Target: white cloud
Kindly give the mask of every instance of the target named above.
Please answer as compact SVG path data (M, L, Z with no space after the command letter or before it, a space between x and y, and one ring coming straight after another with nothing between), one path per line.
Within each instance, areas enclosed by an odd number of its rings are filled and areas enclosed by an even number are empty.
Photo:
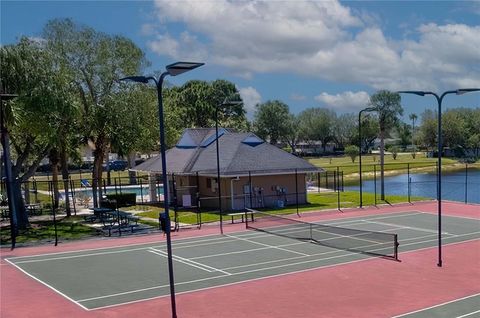
M369 100L369 94L364 91L360 91L356 92L347 91L340 94L333 95L323 92L319 95L315 96L315 100L320 102L326 105L327 107L337 111L357 111L363 108L365 108Z
M196 36L186 31L181 33L178 39L170 36L169 34L157 35L155 40L147 42L148 47L153 51L160 55L165 55L177 58L178 59L206 61L208 55L205 45L198 41Z
M255 106L260 103L261 103L261 96L258 91L254 88L249 86L250 87L240 88L238 89L248 115L252 115L253 114L255 110Z
M179 59L194 56L197 61L201 56L210 63L228 67L231 73L250 79L255 73L286 72L313 76L329 81L358 83L378 89L426 89L439 90L463 85L480 86L480 25L449 24L445 25L429 24L422 25L405 35L413 38L399 40L391 39L384 34L376 17L362 11L354 11L338 1L232 1L226 0L184 1L156 0L155 4L159 23L178 23L187 29L178 40L167 33L150 42L149 46L157 53Z

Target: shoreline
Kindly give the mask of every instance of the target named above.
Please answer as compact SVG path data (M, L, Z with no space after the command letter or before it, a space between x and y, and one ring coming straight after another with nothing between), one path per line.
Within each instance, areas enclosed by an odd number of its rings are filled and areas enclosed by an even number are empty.
M447 172L455 172L465 170L465 163L452 163L454 164L442 165L442 173ZM436 172L436 165L426 167L410 168L410 173L415 174L429 172ZM407 172L407 168L401 169L385 170L384 175L389 177L403 174ZM359 173L357 172L355 173L351 173L344 176L345 184L348 182L356 181L358 182L359 177ZM363 180L370 180L374 179L374 172L362 172L362 176ZM468 169L480 169L480 163L475 163L473 164L469 164ZM377 170L377 179L380 174L380 170Z

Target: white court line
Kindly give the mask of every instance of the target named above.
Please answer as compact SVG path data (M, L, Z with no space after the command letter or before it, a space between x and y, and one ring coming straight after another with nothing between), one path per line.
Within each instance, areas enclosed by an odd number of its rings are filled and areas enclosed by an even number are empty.
M177 295L190 293L233 285L246 283L266 279L311 271L323 268L328 268L336 266L350 264L370 260L372 258L365 258L347 262L328 265L284 273L268 276L254 278L230 283L213 286L181 292L177 292ZM169 284L140 289L121 293L102 296L83 300L77 300L80 302L84 302L88 300L92 300L106 298L149 290L169 287ZM121 305L136 303L160 298L169 297L169 294L158 296L115 304L92 308L91 310L96 310L114 307ZM176 285L182 285L220 278L227 276L225 275L218 276L183 282L177 282ZM478 240L477 238L471 240L446 244L443 246L453 245ZM428 247L420 249L401 253L404 254L432 248L433 247ZM237 273L232 273L231 277L239 274ZM243 273L247 273L250 271L242 272ZM351 253L355 255L359 253Z
M223 273L227 275L231 275L231 274L227 272L222 270L202 263L196 262L190 259L181 257L177 255L173 255L172 258L177 261L191 266L196 267L209 272L219 272ZM151 247L150 252L154 252L155 254L160 255L168 258L168 254L166 252L152 248Z
M68 256L39 259L20 261L15 262L15 264L18 264L31 263L48 261L57 260L70 259L77 258L95 256L113 254L128 252L142 250L148 249L148 247L141 247L143 248L124 249L126 250L113 251L96 253L84 254Z
M461 316L455 317L456 318L462 318L470 316L475 314L480 313L480 310L477 310L477 311L466 314Z
M290 250L275 246L258 242L243 238L229 235L225 235L228 237L232 237L239 240L244 241L263 246L284 251L291 253L298 254L298 255L311 256L308 254Z
M423 214L423 212L415 211L411 211L413 212L404 212L396 213L382 214L382 216L377 216L368 218L368 216L360 217L356 217L341 219L336 219L336 221L328 222L323 223L329 225L333 225L348 224L354 222L360 222L366 220L371 220L388 219L395 218L412 216L416 215ZM322 222L320 221L315 221L318 222Z
M409 226L405 225L398 225L390 223L381 222L366 220L363 221L366 223L376 224L390 226L395 226L400 228L409 229L426 232L431 233L438 233L438 231L434 230L427 229L416 227ZM451 234L447 232L442 232L442 234L449 235L447 234Z
M409 312L399 315L398 315L391 318L397 318L406 316L412 314L424 311L435 308L445 305L463 300L474 297L479 296L480 296L480 293L472 295L471 295L453 300L439 304L432 306ZM464 317L466 316L460 316L456 318ZM480 311L480 310L475 312L474 313L476 313ZM466 315L468 315L473 314L471 313L470 313Z
M204 271L206 271L210 273L214 271L207 269L203 267L201 267L191 263L188 263L184 261L178 259L174 259L177 261L184 264L200 269ZM148 250L148 252L161 256L167 258L168 256L168 255L158 252L152 250Z
M47 287L57 293L76 304L82 308L86 310L90 310L88 308L82 305L77 301L76 301L47 283L32 275L15 264L16 263L11 262L7 259L4 260L6 261L28 276L34 280Z

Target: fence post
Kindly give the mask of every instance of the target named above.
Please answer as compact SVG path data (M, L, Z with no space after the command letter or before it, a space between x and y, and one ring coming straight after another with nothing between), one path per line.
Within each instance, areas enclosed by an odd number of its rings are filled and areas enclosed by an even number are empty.
M373 165L374 169L374 205L377 206L377 187L376 170L376 164Z
M251 171L249 171L249 194L250 208L253 209L253 204L252 189L253 189L252 184Z
M295 184L296 192L295 190L296 196L296 210L297 216L299 216L300 218L299 211L298 194L298 182L297 173L297 169L295 169Z
M319 194L320 192L320 172L317 172L317 188Z
M408 198L408 202L411 203L411 187L410 170L410 163L407 163L407 184Z
M74 213L75 217L77 215L76 206L76 200L75 196L76 192L75 193L74 183L71 176L69 176L70 189L72 202Z
M54 227L55 243L54 245L57 246L58 244L57 224L56 222L55 203L54 194L53 181L49 181L49 191L51 191L51 197L52 211Z
M174 216L174 221L175 223L174 230L177 231L179 230L178 215L178 204L177 197L178 195L176 185L175 175L176 174L172 173L172 186L173 194L172 198L174 201L173 200Z
M141 178L139 179L137 179L137 183L139 180L140 186L141 202L142 206L144 204L143 197L143 182Z
M341 211L340 202L340 192L338 188L337 189L337 207L339 211ZM339 172L339 166L337 166L336 174L338 178ZM337 185L338 187L338 183L337 181Z
M466 163L465 166L465 204L467 204L468 198L468 163Z
M197 214L197 224L199 229L201 229L202 221L201 217L200 202L200 191L199 193L200 188L200 184L199 174L197 170L196 175L196 179L197 189L196 196Z

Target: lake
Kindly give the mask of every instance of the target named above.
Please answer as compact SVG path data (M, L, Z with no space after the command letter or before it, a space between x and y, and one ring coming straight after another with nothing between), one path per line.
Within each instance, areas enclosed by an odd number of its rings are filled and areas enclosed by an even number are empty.
M467 194L467 203L480 203L480 169L468 169L467 176L464 170L456 172L450 172L442 174L442 199L456 201L465 202L465 194ZM411 196L420 196L437 199L437 187L436 185L437 177L435 173L418 173L414 174L410 174ZM402 174L385 178L385 195L408 195L408 174ZM367 180L362 183L364 192L369 192L374 193L375 189L374 180ZM377 171L377 194L380 195L380 173ZM359 191L359 186L346 186L345 190Z

